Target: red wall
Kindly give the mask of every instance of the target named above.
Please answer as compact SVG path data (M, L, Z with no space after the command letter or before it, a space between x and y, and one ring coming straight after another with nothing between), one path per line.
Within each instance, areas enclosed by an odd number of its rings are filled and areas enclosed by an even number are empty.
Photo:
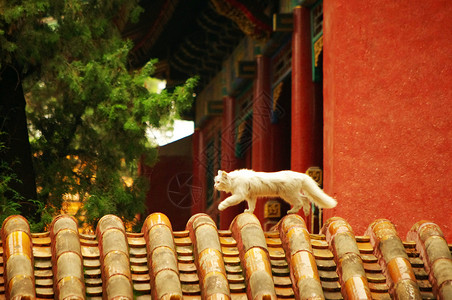
M158 160L155 165L151 167L141 164L141 174L149 178L149 189L146 199L146 215L156 212L160 212L166 215L171 221L173 230L184 230L189 218L191 217L191 211L193 187L192 183L193 169L192 153L191 148L193 139L190 136L159 148Z
M424 219L431 220L440 225L449 243L452 242L452 28L451 24L452 4L451 0L420 1L334 0L324 0L324 135L324 186L326 191L336 197L339 203L336 209L325 211L325 218L337 215L347 219L355 230L355 234L363 234L367 226L376 218L387 218L395 224L401 237L405 238L407 232L415 222Z

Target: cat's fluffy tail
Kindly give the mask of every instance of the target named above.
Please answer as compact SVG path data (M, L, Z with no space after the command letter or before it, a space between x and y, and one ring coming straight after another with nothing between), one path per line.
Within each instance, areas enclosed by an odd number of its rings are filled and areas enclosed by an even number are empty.
M333 198L328 195L318 186L317 182L312 179L309 175L306 175L305 179L303 181L302 189L304 194L313 202L319 207L322 208L332 208L336 206L337 205L337 201Z

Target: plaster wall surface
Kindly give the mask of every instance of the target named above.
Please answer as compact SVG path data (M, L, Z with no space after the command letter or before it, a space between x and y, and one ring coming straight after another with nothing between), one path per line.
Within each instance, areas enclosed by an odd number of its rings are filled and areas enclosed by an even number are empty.
M325 219L337 214L347 219L358 234L362 234L370 222L378 218L387 218L395 224L399 233L404 237L415 220L425 219L439 223L448 241L452 243L452 28L451 24L452 4L451 0L420 1L324 0L324 187L326 192L338 199L337 209L325 210Z

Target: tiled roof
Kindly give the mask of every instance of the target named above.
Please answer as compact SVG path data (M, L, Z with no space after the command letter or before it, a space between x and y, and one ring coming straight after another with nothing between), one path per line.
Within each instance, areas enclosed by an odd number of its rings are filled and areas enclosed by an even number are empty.
M48 233L31 233L26 219L20 216L11 216L4 221L1 231L3 257L0 281L0 298L13 299L148 299L266 299L435 299L452 299L452 246L448 245L438 225L425 221L415 223L404 241L399 237L393 224L387 220L377 220L369 226L364 236L355 236L351 227L344 219L336 217L328 220L319 234L309 234L302 218L296 215L285 216L272 231L264 232L257 218L252 214L244 213L237 216L228 230L218 230L213 220L205 214L194 215L188 222L185 231L173 231L169 220L164 214L154 213L147 218L140 233L126 233L123 222L114 215L104 216L98 223L95 235L79 234L77 224L73 217L62 215L53 220Z

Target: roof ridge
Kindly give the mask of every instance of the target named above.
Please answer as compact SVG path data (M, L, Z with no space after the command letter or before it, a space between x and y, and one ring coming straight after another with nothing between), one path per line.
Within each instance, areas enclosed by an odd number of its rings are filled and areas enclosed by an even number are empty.
M380 219L373 222L368 228L366 232L370 237L370 241L374 249L374 253L378 260L386 276L387 282L389 286L391 295L399 299L403 298L405 295L409 295L413 299L422 299L418 283L404 246L397 232L393 223L385 219Z
M50 226L50 237L52 258L51 259L54 269L54 274L56 274L56 280L54 280L54 286L56 297L63 299L70 296L76 299L84 299L85 291L85 286L83 270L83 258L76 220L71 216L65 215L61 215L54 219Z
M286 259L289 265L292 282L292 286L295 294L295 299L325 299L324 295L311 243L310 236L305 223L301 216L293 214L290 214L283 218L279 224L279 230L282 241L282 244L286 254Z
M200 213L191 217L187 224L186 228L189 232L189 235L194 247L195 265L196 263L203 299L230 299L231 297L222 252L219 236L215 222L206 214Z
M240 259L244 268L246 281L248 299L257 299L270 300L277 299L272 273L271 265L265 236L260 223L256 216L250 213L241 213L232 222L230 228L233 236L237 242Z
M103 293L109 299L113 299L116 297L129 297L133 298L133 289L130 269L129 258L128 243L123 222L120 218L114 215L105 215L98 222L96 233L99 245L102 280L106 283L103 286Z
M2 240L5 248L3 253L5 269L4 267L5 284L8 288L6 290L6 299L12 299L19 296L34 298L36 297L34 286L35 279L33 269L33 257L32 240L30 232L30 228L27 220L21 216L10 216L3 221L1 232ZM16 230L15 225L19 228Z
M330 249L333 253L337 267L337 271L342 288L342 294L349 299L372 299L371 292L368 283L360 253L352 228L345 220L339 217L334 217L327 220L321 230L325 235Z
M178 300L183 299L181 283L179 277L178 263L174 238L171 224L167 216L161 213L153 213L146 218L142 229L146 243L149 270L150 276L152 299L165 299Z
M452 294L452 258L451 251L445 239L442 231L437 224L424 220L416 223L407 234L407 240L414 241L422 259L426 270L429 275L430 282L432 282L434 295L439 299L445 299Z

